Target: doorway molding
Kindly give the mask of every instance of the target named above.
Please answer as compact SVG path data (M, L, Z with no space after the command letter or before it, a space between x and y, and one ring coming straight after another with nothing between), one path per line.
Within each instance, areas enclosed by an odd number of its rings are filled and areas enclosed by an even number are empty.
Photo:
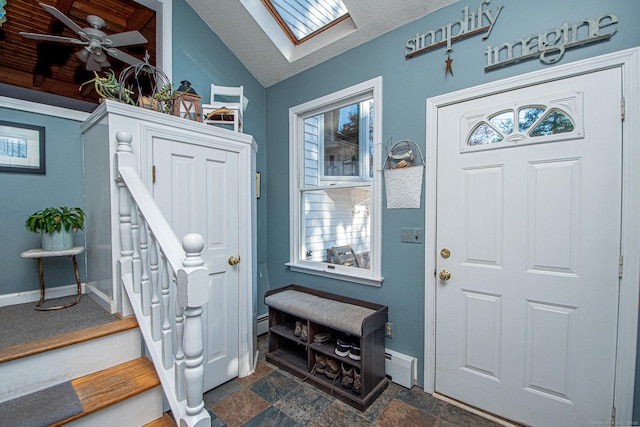
M536 84L612 68L621 68L625 118L622 124L622 183L621 254L624 261L622 278L619 283L619 301L618 324L616 352L616 367L614 397L616 424L631 425L632 417L636 367L636 355L638 339L638 299L640 288L640 200L637 196L640 192L640 139L640 96L640 48L637 47L520 75L426 99L426 154L427 162L425 206L425 306L424 391L431 394L435 392L436 352L435 345L436 255L437 125L428 126L437 123L438 109L445 106L502 92L526 87Z

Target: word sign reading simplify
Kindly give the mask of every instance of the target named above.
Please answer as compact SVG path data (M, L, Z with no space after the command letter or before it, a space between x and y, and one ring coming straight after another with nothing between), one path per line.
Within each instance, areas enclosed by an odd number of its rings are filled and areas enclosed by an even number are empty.
M469 6L465 6L462 10L463 18L449 23L439 28L430 30L421 34L417 34L406 42L406 53L405 57L408 59L425 52L431 49L446 45L448 52L452 49L451 44L460 39L482 33L484 32L483 41L488 38L495 23L503 7L501 4L494 13L484 6L489 5L490 0L483 0L475 11L470 11Z

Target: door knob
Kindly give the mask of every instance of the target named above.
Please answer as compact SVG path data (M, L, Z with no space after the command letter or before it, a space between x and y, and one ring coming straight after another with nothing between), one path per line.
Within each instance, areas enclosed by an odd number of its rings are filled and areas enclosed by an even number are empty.
M235 258L234 256L230 256L228 259L228 264L232 266L236 265L240 263L240 258Z
M442 270L439 274L439 278L444 281L446 281L450 279L451 278L451 274L450 272L446 270Z

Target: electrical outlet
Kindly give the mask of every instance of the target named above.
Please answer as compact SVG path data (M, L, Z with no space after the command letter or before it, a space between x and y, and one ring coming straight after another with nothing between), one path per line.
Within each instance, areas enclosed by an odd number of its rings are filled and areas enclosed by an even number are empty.
M423 243L423 232L422 228L415 228L401 227L401 242L406 243Z
M393 324L389 322L388 321L385 325L385 337L387 337L392 338L393 334Z

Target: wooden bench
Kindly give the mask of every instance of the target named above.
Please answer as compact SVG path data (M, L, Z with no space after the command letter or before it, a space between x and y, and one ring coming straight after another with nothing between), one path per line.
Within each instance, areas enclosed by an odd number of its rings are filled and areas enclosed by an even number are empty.
M389 384L385 374L385 356L384 327L387 321L388 308L386 306L320 291L296 285L290 285L285 287L268 291L265 295L265 303L269 308L269 349L266 357L267 361L303 378L347 403L361 410L366 409ZM322 375L314 374L315 357L318 353L334 359L343 364L354 367L362 374L362 393L357 394ZM361 360L355 360L348 357L341 357L335 354L336 339L340 337L360 345ZM294 331L296 322L303 322L308 332L306 341L295 335ZM314 335L327 332L332 338L328 343L314 343Z

